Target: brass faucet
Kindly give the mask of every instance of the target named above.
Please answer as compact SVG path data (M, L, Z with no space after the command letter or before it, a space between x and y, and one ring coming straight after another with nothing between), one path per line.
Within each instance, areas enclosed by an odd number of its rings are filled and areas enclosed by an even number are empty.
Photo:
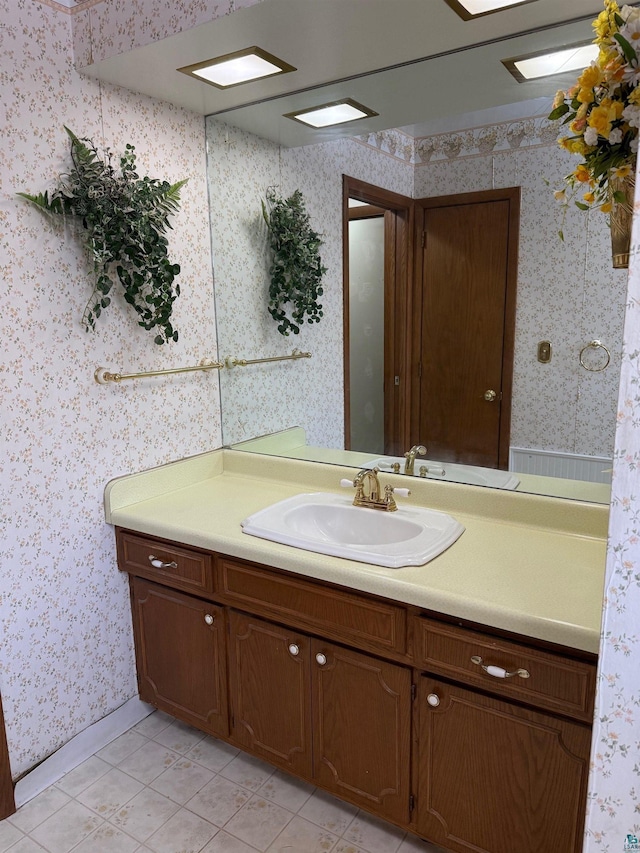
M353 486L357 489L353 503L355 507L366 507L388 511L397 511L397 505L393 496L394 488L388 484L384 487L384 494L381 494L381 485L378 479L379 468L375 467L371 469L362 469L353 480ZM409 490L398 490L405 494L410 494ZM368 486L365 494L365 482Z
M422 445L417 445L410 448L412 449L404 454L405 460L404 475L413 475L414 471L415 459L417 455L424 456L426 455L427 451L426 447Z

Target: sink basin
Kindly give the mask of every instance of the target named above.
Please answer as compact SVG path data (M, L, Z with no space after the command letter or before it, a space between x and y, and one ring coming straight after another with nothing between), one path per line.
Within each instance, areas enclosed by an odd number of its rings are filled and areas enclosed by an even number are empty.
M244 533L306 550L392 568L423 565L440 554L458 539L465 527L447 514L421 507L404 505L393 512L353 506L351 499L328 493L298 495L267 507L243 520L241 524Z
M420 468L424 466L427 468L426 478L470 485L476 485L513 490L519 485L519 478L511 472L501 470L461 464L432 461L419 456L415 458L414 476L420 476ZM378 467L380 471L392 472L394 463L400 463L400 473L404 472L405 457L382 457L369 462L364 467L370 468Z

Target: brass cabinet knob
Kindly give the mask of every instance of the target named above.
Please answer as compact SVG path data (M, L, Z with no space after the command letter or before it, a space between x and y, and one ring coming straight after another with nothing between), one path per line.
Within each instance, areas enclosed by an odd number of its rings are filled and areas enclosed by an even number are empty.
M324 666L327 662L327 658L325 654L321 653L317 653L315 657L317 662L320 666Z
M485 401L492 402L496 400L497 396L497 392L491 389L489 389L485 391L483 396Z
M299 647L296 643L291 643L288 647L289 653L293 656L298 656L300 651Z
M437 694L433 693L429 693L427 697L427 702L431 707L436 707L440 704L440 700Z
M205 623L210 626L214 623L214 617L210 614L205 614L204 619Z

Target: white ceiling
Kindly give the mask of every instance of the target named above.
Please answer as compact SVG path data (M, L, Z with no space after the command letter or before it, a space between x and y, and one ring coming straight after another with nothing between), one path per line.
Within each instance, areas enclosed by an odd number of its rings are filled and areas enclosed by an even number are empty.
M575 76L518 84L499 60L592 40L591 22L603 6L598 0L539 0L470 21L461 20L443 0L265 0L258 4L196 28L81 69L82 73L176 104L205 115L218 114L226 122L289 147L393 127L410 127L415 135L439 131L457 115L499 109L536 98L548 97L574 80ZM256 44L296 67L295 72L223 91L178 72L177 68ZM282 115L349 96L376 111L380 115L336 128L312 130Z

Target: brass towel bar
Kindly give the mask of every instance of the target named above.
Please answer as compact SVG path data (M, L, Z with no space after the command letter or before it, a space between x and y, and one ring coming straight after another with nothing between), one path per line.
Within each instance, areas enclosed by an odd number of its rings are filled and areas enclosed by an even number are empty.
M286 360L294 360L304 358L311 358L311 352L301 352L295 348L290 355L272 357L268 358L250 359L239 359L232 357L227 357L225 360L225 366L228 368L232 368L236 366L245 366L253 364L274 362Z
M295 348L292 353L293 354L268 358L247 360L228 357L224 362L218 362L207 359L203 359L199 365L177 368L142 372L125 374L116 372L112 372L102 367L97 368L94 373L95 381L100 384L119 383L125 380L160 376L187 372L204 371L227 368L252 364L272 362L286 360L292 360L312 357L310 352L300 352Z

